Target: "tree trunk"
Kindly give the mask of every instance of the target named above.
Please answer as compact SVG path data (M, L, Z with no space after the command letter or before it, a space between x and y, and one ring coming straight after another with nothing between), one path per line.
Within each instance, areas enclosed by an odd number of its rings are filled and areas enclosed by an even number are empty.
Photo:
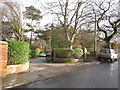
M69 49L72 49L73 47L72 43L73 44L71 41L69 44Z
M70 41L68 42L70 42L69 45L70 43L69 48L72 49L73 47L73 45L76 34L73 34Z
M32 30L31 32L30 43L30 47L32 44Z
M33 30L31 30L30 42L30 47L32 44L32 31L34 30L32 24L33 24L33 20L32 19L31 24Z

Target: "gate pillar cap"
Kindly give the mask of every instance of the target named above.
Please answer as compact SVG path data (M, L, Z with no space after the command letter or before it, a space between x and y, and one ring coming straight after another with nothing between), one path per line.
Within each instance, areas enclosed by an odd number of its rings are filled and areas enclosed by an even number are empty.
M8 45L8 43L4 41L0 41L0 44Z

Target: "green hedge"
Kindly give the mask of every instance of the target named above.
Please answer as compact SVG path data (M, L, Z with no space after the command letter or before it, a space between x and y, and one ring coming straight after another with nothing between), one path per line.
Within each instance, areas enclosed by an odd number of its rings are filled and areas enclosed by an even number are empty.
M83 55L83 50L80 48L75 48L74 51L73 56L78 59Z
M72 49L62 48L55 48L54 51L55 58L71 58L72 56L73 50Z
M69 49L65 48L55 48L54 51L54 57L57 58L73 58L80 59L83 54L83 50L80 48Z
M9 65L13 65L22 64L28 61L29 57L29 47L28 43L20 41L8 41L8 60L7 64Z

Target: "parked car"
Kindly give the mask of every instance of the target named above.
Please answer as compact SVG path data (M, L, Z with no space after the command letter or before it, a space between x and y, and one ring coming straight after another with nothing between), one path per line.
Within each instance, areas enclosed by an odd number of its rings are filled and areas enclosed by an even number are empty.
M105 60L110 60L111 62L116 61L117 61L118 57L118 55L115 51L114 49L101 49L98 55L99 62L100 60L101 62Z
M39 57L46 57L46 54L45 53L41 53L40 55L39 53Z
M49 53L42 53L38 55L40 56L38 57L42 57L51 56L51 54Z
M49 56L47 57L51 56L51 53L50 52L45 54L47 55L45 56Z

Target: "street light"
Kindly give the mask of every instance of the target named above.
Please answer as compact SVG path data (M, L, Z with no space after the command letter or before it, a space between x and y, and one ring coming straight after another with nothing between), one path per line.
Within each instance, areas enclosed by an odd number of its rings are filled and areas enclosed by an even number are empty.
M93 8L93 12L95 15L95 25L94 30L95 28L94 37L94 51L95 57L96 55L97 45L96 47L97 43L97 34L96 21L96 12L95 14L94 10Z

